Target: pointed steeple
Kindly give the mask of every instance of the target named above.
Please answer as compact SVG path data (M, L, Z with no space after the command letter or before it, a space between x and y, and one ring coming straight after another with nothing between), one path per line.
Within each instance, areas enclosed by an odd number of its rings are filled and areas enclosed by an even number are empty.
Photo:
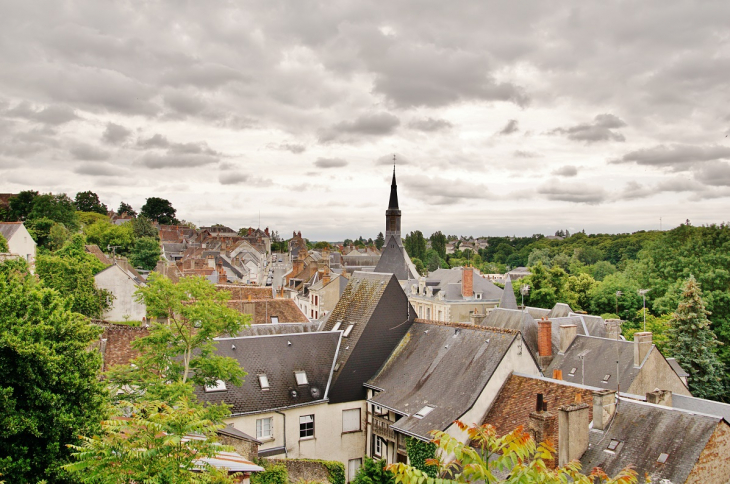
M395 170L395 164L394 167L391 187L390 198L389 202L388 209L399 209L398 203L397 188Z
M500 308L517 310L518 308L515 295L513 289L512 283L510 278L508 277L505 283L503 293L500 302L499 306Z

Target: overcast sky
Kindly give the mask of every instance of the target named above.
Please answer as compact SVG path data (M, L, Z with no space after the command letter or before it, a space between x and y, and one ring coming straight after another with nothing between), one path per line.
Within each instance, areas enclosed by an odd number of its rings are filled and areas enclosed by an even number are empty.
M383 229L395 153L404 232L491 235L550 233L562 228L592 232L622 232L674 226L688 219L694 224L727 222L730 196L730 7L729 1L431 1L369 2L361 0L315 1L66 1L0 0L0 193L31 189L70 194L90 189L115 210L123 199L138 210L150 195L170 199L181 218L203 225L218 222L237 227L262 224L290 237L294 229L313 240L373 237Z

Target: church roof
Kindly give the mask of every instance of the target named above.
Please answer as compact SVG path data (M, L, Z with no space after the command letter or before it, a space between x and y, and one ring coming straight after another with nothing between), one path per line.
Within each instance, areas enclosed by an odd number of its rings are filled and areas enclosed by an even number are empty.
M395 172L395 165L394 168L392 182L391 187L390 198L389 202L388 209L399 209L398 203L397 188Z

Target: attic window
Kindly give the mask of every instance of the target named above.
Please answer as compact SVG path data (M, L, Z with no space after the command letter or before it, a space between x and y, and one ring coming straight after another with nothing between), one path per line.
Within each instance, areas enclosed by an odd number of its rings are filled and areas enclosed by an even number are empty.
M294 372L297 384L301 386L302 385L307 385L309 384L306 373L305 371L296 371Z
M270 387L269 382L267 376L264 374L259 374L258 377L259 382L262 390L269 390Z
M578 369L574 367L572 368L571 369L569 373L570 376L575 376L575 374L577 370Z
M342 322L341 321L337 321L339 322L336 322L332 329L332 331L338 331L340 328Z
M481 300L482 298L482 294L480 293L476 293L475 296L477 300Z
M620 443L620 441L615 439L612 439L609 444L607 448L608 450L615 451L618 446Z
M666 462L668 458L668 454L666 453L661 453L658 458L657 461L657 462L662 464L666 463Z
M354 324L350 324L345 330L343 334L343 337L348 337L351 333L354 327Z
M206 385L205 388L205 392L215 392L226 391L227 389L225 382L222 380L217 380L215 384L213 385Z
M602 381L603 383L607 383L611 376L610 374L606 374L603 379Z
M271 316L271 323L273 324L277 324L279 323L279 319L278 316Z
M425 406L414 415L414 417L421 419L428 415L434 408L435 407L431 406L427 405L428 406Z

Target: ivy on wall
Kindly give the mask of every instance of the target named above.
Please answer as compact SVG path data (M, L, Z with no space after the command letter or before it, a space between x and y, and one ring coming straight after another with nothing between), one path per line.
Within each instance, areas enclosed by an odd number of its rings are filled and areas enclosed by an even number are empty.
M265 459L261 459L257 463L266 469L262 472L252 473L250 478L251 484L288 484L288 472L286 467L280 464L274 465L269 464Z
M329 473L329 480L330 484L345 484L346 480L345 475L345 468L343 463L338 461L320 461L327 469Z
M411 437L407 437L406 442L407 453L411 466L424 472L431 477L437 477L438 467L433 465L426 465L426 459L434 459L436 456L436 445L432 442L425 442Z

